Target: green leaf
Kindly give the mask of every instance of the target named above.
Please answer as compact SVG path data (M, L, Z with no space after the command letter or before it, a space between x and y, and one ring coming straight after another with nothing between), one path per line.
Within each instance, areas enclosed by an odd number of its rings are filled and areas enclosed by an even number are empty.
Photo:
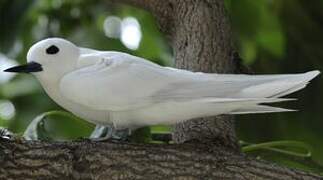
M158 125L154 126L150 126L151 132L154 133L171 133L171 127L169 126L161 125Z
M62 111L50 111L42 114L38 116L32 121L24 132L23 137L28 140L71 140L76 139L82 137L88 137L92 131L95 126L75 116L70 113Z
M311 157L311 147L305 143L298 141L270 141L272 142L268 142L256 144L244 143L244 142L241 144L249 144L243 147L242 146L242 151L245 152L255 151L263 149L279 152L284 154L288 154L294 156L302 157L304 158ZM299 148L305 150L305 153L301 153L294 151L286 150L278 148L281 147L288 147Z
M29 125L25 131L23 135L23 137L27 140L42 140L47 139L50 137L46 136L44 125L44 121L46 117L46 113L45 113L36 117Z
M303 142L297 141L275 141L263 143L255 144L248 143L246 142L240 141L240 143L243 147L242 146L242 151L246 153L251 153L259 158L260 158L276 162L287 166L314 172L319 173L323 173L323 165L318 162L314 159L312 155L313 149L307 144Z

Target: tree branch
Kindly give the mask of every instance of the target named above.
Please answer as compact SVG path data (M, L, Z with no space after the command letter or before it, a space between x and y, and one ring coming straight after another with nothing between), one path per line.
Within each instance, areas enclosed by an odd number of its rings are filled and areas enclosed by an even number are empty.
M88 141L80 142L41 142L11 141L0 139L0 179L13 179L17 180L22 179L114 179L205 179L277 179L285 180L290 179L317 179L322 178L312 174L303 172L296 170L284 168L262 161L256 160L231 151L222 147L186 144L178 145L142 144L136 144L105 142L92 142Z

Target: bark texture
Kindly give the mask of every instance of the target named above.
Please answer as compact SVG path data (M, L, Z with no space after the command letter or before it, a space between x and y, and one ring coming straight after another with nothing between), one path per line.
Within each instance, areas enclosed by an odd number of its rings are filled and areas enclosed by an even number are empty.
M1 139L0 142L0 180L8 180L63 179L91 179L104 180L111 179L115 180L132 179L175 179L182 180L187 179L191 180L200 179L242 179L246 180L255 179L275 179L279 180L300 179L319 179L320 177L307 173L277 166L269 163L249 158L225 148L221 147L206 147L202 145L183 144L179 145L137 144L130 144L106 142L88 142L90 141L78 142L55 143L49 142L16 142Z
M165 145L151 144L134 144L107 142L93 142L89 141L75 142L30 142L15 140L11 141L0 138L0 180L5 179L181 179L279 179L318 179L323 178L309 173L277 166L273 164L247 157L240 152L235 135L232 117L221 116L216 118L206 118L190 121L176 125L174 135L175 142L184 144ZM117 2L128 3L148 10L155 16L161 30L165 34L174 50L176 67L189 69L194 71L232 73L240 69L239 62L234 62L230 27L225 14L223 0L165 0L161 1L155 0L113 0Z
M231 32L224 10L224 6L223 1L211 1L191 0L191 2L187 1L174 2L176 11L174 20L176 25L173 36L174 39L173 46L175 53L175 57L176 67L195 71L210 72L232 73L236 70L236 65L233 61L232 55L233 53L232 47ZM233 118L229 116L221 116L219 117L203 118L187 121L176 125L174 135L175 142L180 143L188 141L197 140L201 142L209 143L211 141L221 142L223 146L229 146L235 149L238 149L234 128Z

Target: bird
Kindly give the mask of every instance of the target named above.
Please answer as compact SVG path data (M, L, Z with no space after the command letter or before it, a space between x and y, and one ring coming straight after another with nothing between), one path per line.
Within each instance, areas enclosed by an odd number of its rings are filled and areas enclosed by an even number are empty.
M304 73L277 75L218 74L214 73L195 72L169 67L164 67L140 57L117 51L103 51L80 47L69 41L62 38L53 37L42 40L32 45L27 54L27 64L15 66L5 70L5 72L30 73L34 75L50 98L63 108L79 117L97 125L92 137L98 137L105 127L113 127L109 137L119 130L129 129L134 130L141 127L155 125L171 125L191 119L226 114L240 114L281 112L294 110L270 106L266 104L294 100L289 98L280 98L302 89L314 78L321 73L317 70Z

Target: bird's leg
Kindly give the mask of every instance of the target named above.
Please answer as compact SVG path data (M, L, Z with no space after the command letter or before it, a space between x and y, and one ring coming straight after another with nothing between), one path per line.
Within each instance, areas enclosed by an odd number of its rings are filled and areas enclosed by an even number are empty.
M14 134L8 130L2 127L0 127L0 139L4 139L11 140L15 139Z
M131 134L131 130L128 128L124 129L119 129L114 131L112 135L112 138L116 140L123 141L129 141L129 138Z
M96 125L95 129L94 130L91 134L89 138L92 140L97 141L104 141L112 138L112 135L114 131L114 128L107 126Z
M127 141L129 136L131 133L130 129L125 129L117 130L113 127L97 125L94 130L90 136L90 139L94 141L101 141L112 140L123 141Z

